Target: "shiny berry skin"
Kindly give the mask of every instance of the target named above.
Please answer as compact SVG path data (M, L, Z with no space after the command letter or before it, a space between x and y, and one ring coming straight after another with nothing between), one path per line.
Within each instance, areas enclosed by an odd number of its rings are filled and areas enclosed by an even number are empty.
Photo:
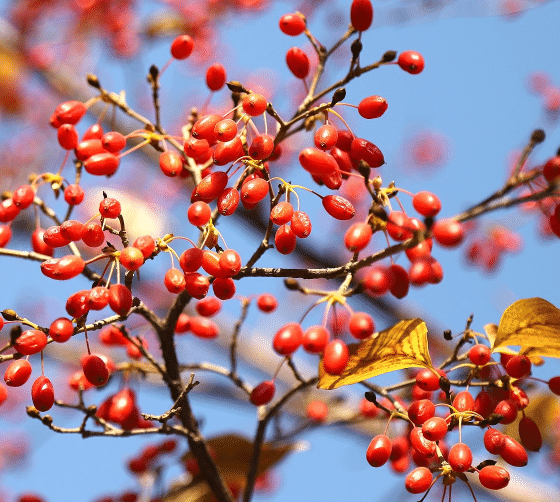
M530 374L532 365L530 360L527 356L523 355L516 355L510 359L505 366L505 369L508 374L509 375L514 378L522 378Z
M216 297L224 301L232 298L235 294L236 290L235 281L228 277L224 278L216 278L212 284L213 291Z
M509 424L513 422L517 417L518 412L517 407L514 401L510 399L499 401L495 408L494 412L504 416L500 422L500 423L505 424Z
M102 245L105 241L105 236L101 226L95 222L89 222L83 226L81 235L81 239L87 246L92 247L98 247Z
M217 203L217 207L220 214L224 216L228 216L234 213L239 205L240 199L240 195L238 190L232 187L225 189L218 198Z
M329 409L326 403L318 400L314 400L309 403L306 410L306 414L309 419L313 422L318 423L322 423L326 421L328 414Z
M217 114L209 114L201 117L194 123L192 129L191 133L194 138L199 140L206 139L210 145L216 141L215 133L214 132L216 124L222 120L221 116Z
M20 210L15 204L12 198L4 199L0 204L0 222L5 223L9 222L15 219L15 217L19 214Z
M241 259L239 255L236 251L232 249L228 249L221 253L219 257L219 265L222 272L228 277L232 277L236 275L240 270L242 265Z
M277 230L275 234L275 246L278 251L282 254L289 254L294 251L297 243L297 237L290 225L281 225Z
M201 180L193 192L191 198L191 203L200 200L204 201L208 203L216 199L223 192L227 185L228 181L228 177L226 173L221 171L217 171L209 174Z
M560 178L560 156L555 156L548 160L543 167L543 175L548 182L551 183Z
M348 220L352 218L355 214L355 209L351 202L344 198L340 196L336 195L329 195L322 198L322 204L326 211L334 218L340 220Z
M98 153L90 157L82 163L84 167L89 174L101 176L102 175L110 176L116 173L119 166L119 158L111 153L107 152L105 153Z
M392 449L392 444L389 438L386 435L382 434L374 437L371 441L366 452L366 458L369 464L374 467L379 467L385 464L389 459Z
M358 31L362 32L367 30L371 26L373 19L373 8L372 4L370 0L353 0L351 7L350 13L351 23L354 28Z
M28 380L32 372L32 367L28 360L22 359L12 361L5 371L4 378L6 385L13 387L18 387L25 384Z
M245 96L242 101L242 107L244 112L248 115L252 117L257 116L263 114L267 107L267 102L266 98L262 95L257 93L252 93Z
M380 167L385 163L383 154L377 146L369 141L361 138L354 138L352 141L350 151L350 157L355 161L365 161L369 167L374 168Z
M121 205L119 201L113 198L107 197L102 200L99 205L99 212L103 218L113 219L118 217L121 213Z
M392 286L393 282L393 278L388 267L377 265L367 270L367 272L363 280L363 285L369 294L376 297L382 296L388 292Z
M292 47L287 51L286 56L286 62L291 72L298 78L302 79L306 78L308 74L310 69L310 65L308 57L304 51L297 47Z
M324 176L332 174L338 170L338 164L332 156L325 152L316 148L309 147L302 150L299 155L299 161L303 168L311 174L317 176Z
M509 436L504 434L504 442L503 446L500 451L500 454L504 461L516 467L522 467L528 464L528 455L524 447L518 442Z
M65 220L60 227L60 235L65 239L69 241L77 241L81 240L84 224L76 220Z
M340 375L346 367L349 357L349 351L347 345L341 340L336 339L327 344L323 352L323 366L326 372L331 375Z
M405 480L405 486L408 492L415 494L423 493L431 486L433 477L431 472L428 468L424 467L418 467L410 472L407 476Z
M180 256L180 261L179 261L181 269L186 273L195 272L201 267L203 259L203 251L198 248L189 248L183 252Z
M107 287L98 286L91 288L87 303L90 310L101 310L108 305L108 297L109 295Z
M30 206L33 202L35 195L35 191L31 185L22 185L15 190L12 196L12 199L15 206L21 210L25 209Z
M8 225L0 225L0 248L2 248L6 246L9 242L12 236L12 232L10 226Z
M226 72L224 67L219 63L215 63L209 67L206 73L206 83L208 87L211 91L217 91L221 89L225 85L226 79Z
M121 151L126 145L126 138L120 133L115 131L111 131L104 134L101 138L101 143L103 148L108 151L115 154Z
M368 119L379 118L384 114L388 107L387 101L383 97L379 96L370 96L365 98L359 103L358 107L358 111L360 115L364 118Z
M75 148L75 155L78 160L85 161L97 154L108 153L104 148L100 139L92 138L93 139L83 140L78 143Z
M279 26L281 31L285 34L291 36L297 36L304 32L306 27L306 22L302 15L298 13L289 13L282 16L279 21Z
M256 406L259 406L267 404L271 401L274 396L275 392L275 385L273 381L264 381L255 387L252 391L250 395L250 402Z
M76 124L84 116L87 111L86 107L82 102L76 101L67 101L57 106L54 113L58 122L61 124Z
M293 232L297 237L301 238L305 238L309 236L312 229L312 225L308 214L302 211L295 211L293 214L290 225Z
M262 312L269 313L274 311L278 307L278 302L275 296L267 293L262 293L257 299L257 306Z
M119 257L120 262L123 266L125 268L132 271L137 270L143 265L144 261L144 257L141 251L137 248L133 246L129 246L121 250Z
M543 442L541 433L538 426L531 418L525 416L521 418L519 425L519 434L521 441L521 443L527 450L531 451L538 452L542 446Z
M75 293L69 296L66 303L66 310L68 314L72 317L76 318L80 317L85 314L89 311L88 302L90 290L83 290Z
M192 38L188 35L184 34L185 35L180 35L175 38L172 43L170 49L171 54L175 59L180 60L186 59L190 55L192 51L194 46L194 42Z
M66 150L73 150L77 146L78 142L78 134L74 126L69 124L63 124L58 128L57 135L58 141L61 147Z
M450 449L448 457L448 461L453 470L457 472L464 472L468 470L471 466L473 458L471 450L466 444L462 443L457 443Z
M231 140L236 136L238 131L236 122L230 119L223 119L215 125L214 132L215 136L217 140L223 142L227 142Z
M481 344L477 344L470 349L468 353L469 358L472 363L479 366L484 366L490 361L491 357L491 353L490 348L485 345Z
M270 218L274 224L281 225L286 224L290 222L294 213L293 206L288 201L283 201L274 206L271 211Z
M430 400L426 399L422 399L414 402L409 406L408 413L409 418L415 425L419 426L435 415L435 406Z
M25 355L30 355L35 354L43 350L47 344L47 337L43 331L32 329L30 330L26 330L15 340L14 347L18 353Z
M240 193L241 200L244 204L248 204L252 205L256 204L262 200L268 195L269 191L269 186L267 181L261 178L255 178L243 184Z
M162 153L159 158L159 165L161 170L166 176L170 177L174 177L178 175L182 170L183 166L182 159L180 154L174 151L169 150Z
M314 135L314 142L316 147L323 151L327 151L332 150L335 146L338 139L338 130L332 124L326 124L317 129Z
M45 244L52 248L56 248L65 246L69 244L71 240L64 238L60 232L60 226L52 226L45 230L43 236L43 240Z
M164 285L170 293L177 294L184 290L186 286L185 278L183 272L175 268L172 268L167 270L164 276Z
M418 74L423 71L425 62L423 56L419 53L415 51L405 51L400 54L397 61L399 66L405 71L411 74Z
M355 338L362 340L367 338L373 334L375 330L375 325L373 320L369 314L362 312L354 312L351 316L349 320L349 330L351 335Z
M155 249L155 242L153 238L149 235L145 235L139 237L134 241L132 245L141 251L144 258L145 259L151 256Z
M496 429L492 428L488 428L484 435L483 441L486 449L489 453L494 454L500 454L504 446L505 442L505 435L500 431Z
M447 423L444 418L438 417L432 417L423 423L422 428L422 432L425 438L432 441L437 441L443 439L448 431L447 427Z
M211 217L211 210L209 206L206 202L201 201L197 201L192 204L189 208L187 212L187 216L190 223L195 226L202 226L206 224L210 221Z
M510 478L508 471L502 467L497 465L490 465L482 468L479 472L479 480L482 486L486 488L494 490L498 490L504 488L508 485Z
M48 334L54 341L59 343L63 343L69 340L73 335L74 331L74 327L71 321L67 318L61 317L52 322L49 328Z
M453 407L457 409L457 411L461 412L466 411L472 411L474 408L474 399L470 392L466 391L461 391L454 396L453 403Z
M303 331L299 323L292 322L287 324L277 331L273 339L273 348L277 354L285 356L293 354L298 349L302 343Z
M8 397L8 391L6 387L2 385L0 385L0 406L5 402Z
M124 316L126 315L132 306L132 302L133 300L131 291L123 284L117 284L109 287L109 305L112 310L119 315Z
M416 382L422 390L431 391L440 390L439 381L439 376L435 372L431 370L426 368L421 370L416 377Z
M422 428L418 426L412 429L409 435L410 442L413 448L420 453L425 456L431 456L435 453L436 449L436 443L425 438L422 432Z
M208 278L199 273L195 272L185 273L185 284L186 282L185 290L192 296L197 299L200 299L206 296L210 287L210 283Z
M353 224L352 224L346 232L344 238L345 245L348 250L355 253L363 250L369 243L373 234L372 230L369 224L362 222L358 222Z
M330 338L329 332L324 326L316 325L308 328L304 331L302 339L302 344L305 351L312 354L318 354L322 353L329 342Z
M107 383L110 373L105 362L98 356L90 353L84 360L82 366L85 377L89 382L95 386L100 386Z
M32 386L31 393L33 404L37 410L42 412L47 411L54 405L54 390L51 382L46 376L39 376L34 382Z
M415 209L418 213L425 217L433 217L437 215L441 209L441 203L438 197L433 194L433 193L425 191L421 191L414 195L412 202Z
M443 219L435 222L432 228L433 236L437 243L444 247L453 248L459 246L464 239L464 230L461 223L452 219Z

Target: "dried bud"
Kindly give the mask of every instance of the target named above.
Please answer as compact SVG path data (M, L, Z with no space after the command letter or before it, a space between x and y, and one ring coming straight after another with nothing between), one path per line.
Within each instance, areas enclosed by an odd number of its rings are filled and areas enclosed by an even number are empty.
M535 144L537 144L543 142L545 138L545 134L544 130L540 129L535 129L537 130L534 130L531 136L531 142Z
M345 88L338 88L334 93L331 102L331 106L333 106L337 103L343 100L346 96L346 92Z
M88 74L87 77L87 81L90 86L91 84L91 86L99 89L101 87L97 76L93 74Z
M382 58L382 61L386 63L391 62L396 58L397 52L392 50L385 52L385 53Z
M284 283L287 289L292 290L299 290L300 287L298 281L292 278L288 278L284 280Z
M20 319L20 318L14 310L10 309L6 309L1 312L3 318L7 321L15 321Z
M452 334L451 330L448 329L443 332L444 339L448 341L452 340Z
M240 82L236 81L231 81L226 83L230 91L237 93L246 92L244 93L249 93L249 92Z
M362 50L363 46L363 45L360 40L361 39L357 39L352 43L351 47L352 57L354 61L357 60Z

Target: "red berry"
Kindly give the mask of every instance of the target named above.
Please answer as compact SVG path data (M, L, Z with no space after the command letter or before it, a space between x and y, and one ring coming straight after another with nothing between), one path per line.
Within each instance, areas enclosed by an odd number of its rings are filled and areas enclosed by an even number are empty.
M363 285L367 292L376 297L382 296L388 292L392 286L394 278L390 271L390 269L384 266L379 265L369 268L363 280Z
M197 303L196 308L198 314L204 317L211 317L218 313L221 308L221 302L218 298L214 297L207 297L202 299Z
M277 308L278 302L274 295L266 293L262 293L257 299L257 307L263 312L268 313L273 312Z
M33 329L24 331L15 341L14 347L18 353L25 355L31 355L42 351L47 346L47 337L43 331Z
M370 96L365 98L359 103L358 107L358 111L361 116L367 119L379 118L384 114L388 107L387 101L383 97L379 96Z
M201 267L203 259L204 254L202 250L198 248L189 248L183 252L180 256L180 266L183 271L187 273L195 272Z
M58 128L57 135L58 141L61 147L66 150L73 150L77 146L78 142L78 134L74 126L70 124L63 124Z
M437 215L441 209L441 203L438 197L436 197L432 192L422 191L413 196L413 205L416 211L423 216L428 217L433 217Z
M410 472L407 476L405 480L405 486L407 490L411 493L416 494L423 493L431 486L433 477L431 472L428 468L424 467L418 467Z
M302 344L305 351L312 354L319 354L323 352L329 341L330 335L328 331L325 327L318 325L307 328L304 332L302 339Z
M358 31L365 31L371 26L373 18L373 8L372 4L370 0L353 0L350 13L351 21L352 26Z
M290 225L293 232L297 237L301 238L305 238L309 236L311 232L312 228L311 222L309 218L308 214L302 211L295 211L293 214Z
M292 204L286 201L283 201L274 206L271 211L270 218L274 224L281 225L286 224L290 222L293 216L294 212Z
M141 251L137 248L133 246L129 246L121 250L119 257L120 263L128 270L134 271L139 269L143 265L144 261L144 257Z
M408 417L414 424L418 426L423 424L427 420L431 418L435 415L435 406L430 400L426 399L422 399L414 402L409 406L408 413Z
M331 375L340 375L346 367L349 357L349 353L347 345L341 340L336 339L327 344L323 352L323 358L322 360L325 371Z
M492 454L500 454L504 446L505 442L505 435L500 431L496 429L492 428L488 428L484 435L484 444L487 451Z
M366 339L374 333L375 327L373 320L369 314L362 312L354 312L351 316L349 322L349 330L352 336L360 340Z
M224 216L228 216L234 213L238 206L240 201L240 195L238 190L232 187L231 188L227 188L222 192L218 198L217 203L217 207L220 214Z
M459 246L462 242L464 238L464 231L461 223L452 219L443 219L435 222L432 228L433 238L442 246L451 248Z
M276 353L284 356L293 354L299 347L302 343L303 331L299 323L292 322L287 324L277 331L273 339L273 347Z
M306 78L309 72L310 66L308 57L304 51L297 47L292 47L287 51L286 56L286 62L291 72L298 78L302 79Z
M227 185L228 181L228 177L226 173L221 171L217 171L209 174L199 183L193 192L191 198L191 202L194 202L198 200L202 200L208 203L214 200L223 192Z
M0 204L0 222L5 223L14 220L17 215L19 214L20 210L15 204L12 198L4 199Z
M128 313L132 306L132 302L133 300L131 291L124 285L120 284L109 286L109 305L112 310L119 315L124 316Z
M377 146L367 140L360 138L354 138L352 141L350 151L350 157L354 160L358 162L362 160L367 163L369 167L374 168L380 167L385 163L383 154Z
M317 148L323 151L328 151L334 148L338 139L338 132L335 126L329 124L325 124L318 129L317 130L314 135L314 142Z
M523 355L516 355L510 359L505 366L505 369L508 374L509 375L514 378L522 378L530 374L532 365L530 360L527 356Z
M381 434L374 437L371 441L366 452L366 458L369 464L374 467L379 467L385 464L389 459L392 449L392 444L389 438L385 434Z
M76 220L65 220L60 227L60 235L65 239L69 241L77 241L81 240L84 224Z
M519 434L522 444L527 450L531 451L538 452L542 446L543 441L541 433L538 426L531 418L525 416L521 418L519 425Z
M236 251L232 249L228 249L221 253L219 257L219 265L222 272L228 277L232 277L236 275L240 270L242 265L241 259L239 255Z
M205 297L208 292L210 285L209 279L206 277L196 272L190 273L185 273L185 284L186 282L185 290L192 296L197 299Z
M560 376L556 376L556 377L551 378L548 383L548 384L550 391L557 395L560 395Z
M193 49L194 43L193 39L188 35L184 34L176 37L173 41L170 48L171 54L175 59L180 60L186 59L191 53Z
M2 248L6 246L9 242L12 236L12 234L11 229L9 225L0 225L0 248Z
M242 101L242 107L245 113L250 116L257 116L263 114L267 107L267 102L266 98L262 95L257 93L252 92L244 97Z
M213 291L216 297L224 301L232 298L235 294L236 290L235 281L228 277L224 278L216 278L212 284Z
M363 250L369 243L373 234L371 227L368 223L359 222L351 225L345 234L344 241L346 248L350 251L355 253Z
M496 465L489 465L482 468L479 472L479 480L482 486L489 489L498 490L503 488L507 486L510 478L509 473L505 469L500 466Z
M435 372L431 370L426 368L421 370L416 377L416 382L421 389L428 391L434 391L440 389L439 382L439 376Z
M464 472L468 470L471 466L473 458L471 450L466 444L462 443L457 443L450 449L448 457L448 461L453 470L457 472Z
M261 201L268 195L269 191L269 186L267 181L261 178L255 178L243 184L240 193L241 201L245 204L254 205Z
M172 268L167 270L164 276L164 284L166 288L170 293L177 294L184 290L186 286L185 277L183 272L175 268Z
M238 131L236 122L230 119L223 119L216 124L214 129L214 133L217 140L223 142L227 142L232 140L236 136Z
M432 441L437 441L443 439L448 432L446 420L440 417L432 417L423 423L422 428L422 432L425 438Z
M126 139L121 133L114 131L110 131L102 136L101 139L102 147L106 150L110 152L115 154L121 151L126 145Z
M170 177L174 177L178 175L182 170L183 166L182 159L180 154L174 151L169 150L162 153L159 158L159 165L161 170L166 176Z
M425 456L431 456L435 453L436 449L436 443L425 438L422 432L422 428L417 426L412 429L409 436L410 442L414 449L420 453Z
M504 435L504 442L503 446L499 452L504 461L505 461L511 465L518 467L522 467L528 464L528 455L524 447L510 436Z
M275 392L275 385L273 381L264 381L258 385L254 388L250 395L250 400L253 405L259 406L267 404L271 401L274 396Z
M211 91L217 91L221 89L225 85L226 79L226 72L224 67L219 63L215 63L209 67L206 73L206 83Z
M72 317L76 318L80 317L85 314L89 311L88 303L90 290L83 290L75 293L69 296L66 303L66 310L68 314Z
M84 116L87 111L86 107L82 102L76 101L67 101L57 106L54 113L58 122L61 124L75 124Z
M485 345L481 344L477 344L470 349L468 353L469 358L473 364L480 366L484 366L490 361L491 357L491 353L490 348Z
M190 329L194 335L200 338L209 339L217 337L219 333L219 329L217 325L211 320L207 318L203 317L192 317L190 324Z
M424 59L421 54L415 51L405 51L400 54L398 58L398 65L404 70L409 73L413 74L417 74L421 72L424 68Z
M90 247L98 247L102 245L105 241L105 236L101 226L98 223L92 222L84 225L82 229L81 238L84 243L85 244Z
M500 423L504 424L508 424L512 423L516 419L518 412L517 406L513 400L507 399L499 402L496 406L494 412L503 416L503 417Z
M132 245L137 248L141 251L144 258L145 259L151 256L155 249L155 242L153 238L149 235L145 235L137 238Z
M110 219L118 218L121 213L121 205L119 201L113 198L107 197L100 202L99 207L99 211L102 217Z
M290 36L296 36L304 32L306 27L305 18L301 14L297 13L291 13L283 15L280 19L279 24L280 28L283 33Z
M326 176L335 172L339 169L336 161L331 155L316 148L309 147L302 150L299 155L299 159L300 163L304 169L313 175L318 176Z
M72 336L74 332L74 327L71 321L67 318L61 317L52 322L49 328L48 334L55 342L62 343L68 341Z
M15 206L21 210L25 209L30 206L33 202L35 196L35 192L34 188L30 185L22 185L15 190L12 196L12 199Z
M101 310L105 308L108 304L109 292L107 288L102 286L98 286L92 288L88 296L87 305L90 310Z
M340 196L336 195L329 195L322 198L322 202L323 206L328 213L334 218L340 220L347 220L352 218L355 214L355 209L351 202L344 198Z
M43 240L46 245L52 248L56 248L65 246L69 244L70 240L62 236L60 230L61 226L51 226L44 232L43 236Z
M210 221L211 217L211 210L209 206L206 202L201 201L197 201L192 204L189 208L187 212L188 219L191 224L195 226L202 226L206 224Z
M93 155L83 162L83 166L88 173L94 175L102 175L111 176L117 171L119 164L119 158L111 153L107 152L105 153L98 153Z
M51 382L46 376L39 376L34 382L32 386L31 393L33 404L37 410L44 412L50 409L54 403L54 390Z
M457 393L453 401L453 407L457 409L457 411L461 412L466 411L472 411L474 408L474 399L470 392L466 391L462 391Z
M560 176L560 156L555 156L548 160L543 167L543 175L548 182L551 183L558 179Z
M9 366L6 369L4 376L4 380L7 385L13 387L18 387L25 384L28 380L32 372L32 367L30 363L25 359L20 359L11 362Z
M275 236L275 246L278 251L282 254L289 254L294 251L297 243L297 237L295 233L290 225L281 225L277 230Z
M110 373L105 362L97 355L89 354L84 360L82 364L83 371L86 378L89 382L96 386L104 385L108 380Z
M264 160L268 158L272 153L274 149L274 137L269 134L260 134L253 139L249 148L248 152L251 157L256 160Z

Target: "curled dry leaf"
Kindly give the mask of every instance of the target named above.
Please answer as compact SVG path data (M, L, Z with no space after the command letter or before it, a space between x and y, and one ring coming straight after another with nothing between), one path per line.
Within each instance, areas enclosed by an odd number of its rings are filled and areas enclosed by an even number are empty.
M343 373L339 375L330 375L325 372L322 361L319 365L319 379L318 388L331 389L363 381L372 377L389 372L412 367L432 367L431 361L428 349L426 324L419 318L401 321L392 327L377 333L360 343L349 345L349 360Z

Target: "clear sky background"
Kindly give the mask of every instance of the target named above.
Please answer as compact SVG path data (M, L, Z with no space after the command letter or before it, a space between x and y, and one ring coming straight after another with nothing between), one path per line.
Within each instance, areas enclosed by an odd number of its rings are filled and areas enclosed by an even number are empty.
M452 216L489 195L505 182L510 153L523 147L534 128L544 128L547 138L530 159L535 166L554 154L560 144L558 126L546 116L541 98L528 90L527 79L534 72L548 72L554 85L560 85L560 11L557 2L542 3L513 19L493 15L498 8L480 9L480 4L454 3L442 14L399 25L390 24L389 4L377 2L373 28L363 35L362 65L376 60L387 50L416 50L422 53L427 64L422 75L410 75L394 65L376 70L347 85L346 102L356 103L373 93L385 97L390 105L384 117L373 121L361 120L355 110L343 110L355 133L379 145L388 163L378 170L383 179L412 192L428 189L439 195L443 203L442 216ZM506 256L495 274L488 274L465 264L462 252L435 248L433 253L443 266L445 277L441 284L413 290L403 301L408 311L459 333L469 315L474 312L473 329L480 331L485 323L498 322L504 309L517 299L539 296L560 307L558 288L558 241L539 238L535 217L516 210L496 212L481 221L481 232L496 221L521 234L524 244L522 252ZM49 501L88 502L103 494L116 494L126 487L134 488L135 480L124 471L123 456L129 458L153 438L103 439L84 440L75 436L57 436L20 412L16 424L7 415L1 416L0 431L8 435L15 425L26 431L33 454L25 466L1 473L0 481L7 494L32 489L43 493ZM373 469L364 461L368 440L330 428L306 435L304 449L285 460L278 468L279 490L254 500L351 500L369 502L388 499L417 500L404 492L404 478L393 475L388 467ZM283 62L286 50L294 45L307 47L304 37L293 38L282 35L276 24L281 15L295 9L294 2L280 2L260 14L225 20L218 59L228 70L228 78L245 82L246 75L264 75L273 81L276 91L273 102L282 110L288 109L289 95L301 91L301 84L291 77ZM51 308L56 308L56 316L62 315L66 295L88 284L64 284L56 296L50 280L36 277L38 266L9 258L0 258L0 307L24 306L30 295L47 288L51 297L35 315L51 318ZM126 89L131 103L151 62L162 66L168 57L168 41L158 43L136 60L121 65L97 46L88 64L112 90ZM230 431L252 435L256 425L254 407L232 406L199 394L192 397L207 436ZM189 108L207 97L200 72L185 63L173 63L162 79L162 109ZM414 136L427 129L447 139L448 163L438 169L423 170L407 168L404 150ZM247 337L269 340L277 327L303 312L310 303L292 294L276 315L267 319L253 312L247 322ZM350 2L329 2L310 19L310 30L326 45L347 25ZM248 236L238 228L224 232L228 245L236 248L246 260L260 239ZM139 393L142 410L155 413L165 411L169 405L161 388ZM312 241L328 248L328 242L340 235L341 228L325 218L323 231L318 212ZM239 294L267 291L285 294L280 280L265 284L249 280L239 283ZM177 216L159 215L180 233L187 202L173 199ZM295 160L281 174L305 184L311 182ZM535 374L546 378L560 373L557 361L550 361ZM206 347L191 348L183 341L184 350L213 361ZM542 460L533 459L526 470L533 475L544 466ZM343 75L347 67L346 60L325 78L333 79ZM235 304L225 309L224 319L234 319L240 308ZM263 258L263 266L280 263L276 252ZM61 424L71 427L76 423L76 416L62 415ZM267 375L255 373L250 380L255 385ZM311 135L300 139L302 147L311 145ZM165 194L166 180L152 190ZM411 210L410 198L402 194L403 204ZM308 324L316 323L321 314L313 314ZM371 247L372 251L384 244L378 239ZM142 8L148 13L155 9L151 3ZM472 435L473 450L481 442ZM227 98L225 91L211 103ZM354 309L366 308L356 299ZM301 200L315 205L306 194ZM378 329L388 327L378 320ZM377 25L377 8L382 25ZM352 397L352 388L343 393ZM15 244L25 249L23 240ZM397 263L407 263L403 255Z

